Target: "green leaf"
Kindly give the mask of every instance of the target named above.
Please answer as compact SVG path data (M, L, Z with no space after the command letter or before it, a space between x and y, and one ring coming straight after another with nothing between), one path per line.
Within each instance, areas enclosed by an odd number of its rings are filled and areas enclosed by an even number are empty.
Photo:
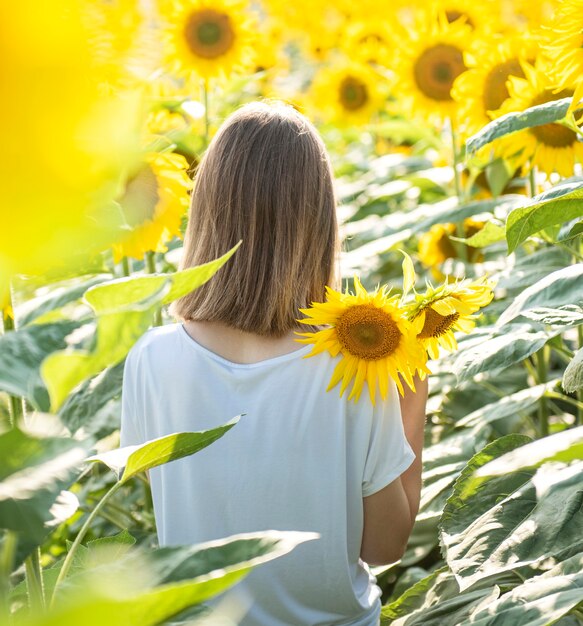
M564 223L576 218L583 217L583 185L579 182L565 183L533 198L531 202L525 206L513 210L507 218L506 233L509 254L513 251L530 236L551 226Z
M45 411L49 410L49 399L47 391L40 374L40 368L42 361L50 354L68 346L67 337L83 325L79 322L73 321L61 321L42 325L34 325L6 333L0 337L0 389L13 395L25 397L37 410Z
M495 402L487 404L472 412L456 422L456 427L468 427L491 422L501 419L512 417L522 412L531 412L546 391L555 387L560 380L556 380L526 388L512 394L506 395L499 400Z
M462 592L483 578L526 567L545 570L551 564L583 551L583 494L580 481L583 462L576 462L568 466L556 463L545 464L537 470L524 469L487 479L473 475L477 469L499 456L524 445L528 438L513 434L498 439L473 458L460 476L446 505L440 525L440 539L449 566L455 574Z
M565 267L548 275L518 295L500 317L497 323L498 327L503 326L525 312L542 307L558 308L570 304L578 304L582 302L583 298L582 286L583 282L583 262Z
M0 527L18 531L23 538L40 544L51 530L74 513L78 505L76 497L65 490L74 482L80 473L87 454L87 444L70 438L43 436L37 436L14 427L0 436Z
M573 393L583 388L583 348L580 348L575 354L573 358L567 366L563 377L562 386L567 393Z
M119 558L113 554L108 562L106 557L99 558L100 566L72 574L58 592L56 607L47 616L23 617L18 626L96 626L127 626L134 623L143 626L155 626L191 607L223 592L248 574L252 568L283 556L302 543L318 538L318 533L266 531L239 535L198 545L164 547L154 550L132 549Z
M381 611L381 626L459 626L474 610L499 596L500 591L497 587L485 586L474 588L461 594L453 573L445 566L438 569L414 585L395 601L384 606Z
M492 598L489 603L474 610L467 621L460 626L497 626L501 624L510 624L514 626L546 626L553 623L583 601L583 554L578 554L557 565L543 574L532 578L498 598Z
M571 103L572 98L564 98L532 107L520 112L512 112L493 120L477 133L468 139L466 143L467 154L474 152L487 145L496 139L521 130L559 121L564 119Z
M115 472L118 479L123 484L140 472L193 454L206 447L221 437L233 427L239 420L240 416L237 416L222 426L204 431L175 433L152 440L138 446L127 446L91 456L86 460L102 462Z
M82 277L82 283L79 279L64 281L54 284L48 285L50 292L26 301L21 305L17 307L16 315L19 329L26 325L33 323L45 323L45 320L57 310L66 305L76 301L80 300L87 289L93 286L103 283L112 278L111 274L101 274L89 277L90 278Z
M526 324L509 324L503 328L497 329L490 335L486 337L479 337L477 341L466 341L467 347L461 346L453 365L453 370L460 381L467 380L478 374L486 371L491 375L495 374L522 361L539 350L550 339L561 332L560 328L554 331L537 330Z
M501 195L514 175L514 168L511 168L506 160L502 158L496 158L487 165L484 170L487 182L494 197Z
M583 323L583 307L575 304L568 304L557 308L543 307L535 308L521 313L522 316L542 324L553 326L573 327Z
M471 247L480 248L484 247L505 239L505 228L489 220L482 229L470 237L468 238L462 238L450 236L451 239L462 242Z
M185 295L209 280L212 276L235 252L240 243L223 256L209 263L170 274L164 274L128 277L111 281L88 289L85 294L85 300L92 308L97 318L97 337L95 350L65 350L52 354L46 358L41 367L41 374L50 395L52 412L56 412L62 405L69 393L79 384L98 373L106 367L115 365L122 360L139 337L151 326L154 313L160 306Z
M498 476L524 469L531 469L539 467L544 463L552 461L558 461L566 463L576 460L583 460L583 426L571 428L524 445L518 449L504 454L482 466L476 472L475 477Z
M125 360L115 365L107 368L95 377L83 382L76 391L71 393L59 411L59 415L63 423L73 434L82 427L89 432L93 432L101 425L96 422L96 416L103 407L121 394Z
M544 278L549 274L571 264L572 260L570 255L562 249L554 247L541 248L523 256L517 256L515 263L508 265L499 276L498 281L498 286L501 289L516 290L522 290L532 285L538 281ZM522 253L521 248L518 252Z

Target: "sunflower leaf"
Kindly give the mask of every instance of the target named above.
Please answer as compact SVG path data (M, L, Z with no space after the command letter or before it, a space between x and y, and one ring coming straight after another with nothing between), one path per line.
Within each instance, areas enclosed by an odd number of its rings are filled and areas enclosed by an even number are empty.
M498 118L488 124L480 131L468 139L466 143L466 148L468 155L487 145L496 139L521 130L559 121L566 117L572 98L570 97L549 102L528 108L524 111L512 112Z

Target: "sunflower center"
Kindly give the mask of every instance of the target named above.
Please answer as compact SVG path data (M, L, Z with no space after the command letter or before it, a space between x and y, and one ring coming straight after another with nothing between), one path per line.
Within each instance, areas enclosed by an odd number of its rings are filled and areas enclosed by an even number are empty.
M469 16L465 13L458 10L446 10L445 15L447 20L450 24L455 22L461 18L465 18L465 23L469 25L471 28L475 28L475 25Z
M193 55L207 59L213 59L221 56L228 52L233 45L235 36L230 17L228 15L212 9L203 9L191 13L186 21L184 29L184 36L188 47Z
M391 355L399 345L402 334L392 317L381 309L369 304L351 306L339 319L336 326L339 343L352 355L365 360L377 360Z
M158 182L154 173L149 165L145 165L133 176L127 181L124 193L119 201L128 224L133 227L144 223L145 221L153 219L156 211L156 207L159 201Z
M425 320L423 328L417 337L423 339L439 337L446 333L460 317L459 313L456 313L444 316L438 313L432 308L429 306L424 309L425 315Z
M506 84L509 76L515 76L524 78L524 73L517 59L510 59L493 67L487 75L484 82L483 101L485 111L494 111L500 108L504 101L510 96Z
M462 51L453 45L445 44L438 44L423 51L414 64L413 71L416 84L420 91L428 98L439 101L452 101L451 88L455 79L467 69L464 64Z
M357 78L349 76L343 79L340 84L339 93L340 102L344 108L350 111L354 111L363 107L367 102L369 98L368 91L366 84Z

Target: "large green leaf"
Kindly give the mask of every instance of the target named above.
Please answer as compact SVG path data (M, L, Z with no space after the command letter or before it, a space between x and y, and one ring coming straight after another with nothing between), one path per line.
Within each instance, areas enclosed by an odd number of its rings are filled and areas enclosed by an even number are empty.
M223 256L209 263L170 274L148 275L118 279L88 289L85 294L85 300L92 308L97 318L97 340L94 350L65 350L54 353L47 357L41 366L41 374L49 393L51 401L51 410L55 411L59 409L70 392L79 384L98 373L106 367L113 366L121 361L135 342L151 325L154 313L160 306L185 295L209 280L212 276L236 251L239 244Z
M562 562L543 574L532 578L498 598L492 597L490 601L473 610L467 621L461 622L459 626L498 626L505 623L514 626L546 626L553 623L583 601L583 554L578 554Z
M18 307L16 313L19 328L32 323L44 323L53 317L55 311L73 302L80 300L88 288L105 282L112 279L112 274L101 274L85 278L65 281L47 286L50 288L50 292L30 299Z
M562 384L564 389L568 393L576 392L583 388L583 348L580 348L575 354L573 358L568 365L564 373Z
M536 405L545 392L554 388L559 381L557 379L547 383L541 384L526 388L512 394L503 396L500 400L483 406L467 415L456 423L456 427L465 427L474 426L481 423L487 423L517 415L521 412L530 412Z
M515 209L508 215L506 227L506 235L509 253L513 251L530 236L550 226L564 223L576 218L583 217L583 185L579 182L573 182L559 185L546 192L535 197L526 206Z
M478 580L527 566L542 570L583 550L583 492L581 488L581 474L583 462L576 462L568 466L554 463L546 464L538 469L522 469L487 479L474 476L475 470L497 457L523 445L529 440L521 435L512 434L498 439L473 458L457 480L440 522L440 539L448 564L456 576L462 592Z
M583 307L575 304L568 304L557 308L545 307L539 307L525 311L522 311L520 315L544 325L550 325L568 327L576 326L583 323Z
M474 152L501 137L521 130L563 120L571 103L572 98L564 98L532 107L520 112L509 113L494 120L477 133L468 139L466 143L466 149L468 153Z
M0 527L18 531L24 539L40 543L51 529L72 515L78 504L75 496L63 491L74 482L80 473L87 454L87 444L70 438L32 435L16 427L0 435Z
M239 420L240 416L237 416L222 426L204 431L175 433L152 440L138 446L127 446L91 456L86 460L104 463L115 472L119 482L124 483L139 473L160 465L191 455L206 447L221 437L233 427Z
M67 338L77 329L81 327L82 323L75 321L61 321L54 323L24 327L15 332L8 332L0 337L0 389L13 395L25 397L36 409L46 412L49 408L49 399L47 391L40 375L40 367L43 360L50 354L58 350L65 348L68 344Z
M567 305L583 303L583 262L565 267L548 275L526 289L518 295L500 317L496 326L501 326L511 321L523 313L542 307L558 308Z
M381 626L458 626L476 609L498 598L501 589L487 584L483 585L476 584L471 590L461 593L455 577L448 567L444 566L438 569L411 587L396 600L384 606L381 611ZM511 574L500 578L500 582L516 583L519 579Z
M583 426L562 431L527 444L494 459L476 471L476 477L500 476L510 472L515 472L522 469L534 469L549 461L558 461L566 463L576 460L583 460Z
M534 284L548 275L571 264L571 256L565 251L556 247L544 247L519 257L520 249L517 252L515 261L511 264L507 262L505 268L498 276L498 287L501 289L512 290L522 290Z
M480 423L472 428L451 432L440 441L423 449L423 463L422 486L419 509L406 551L401 560L401 566L408 566L423 560L438 544L438 523L446 501L450 494L453 483L470 458L486 444L490 431L487 425Z
M467 342L467 347L461 347L455 359L453 367L454 372L460 381L467 380L482 372L487 372L492 375L520 362L537 351L554 336L559 333L561 329L553 331L537 330L528 324L510 324L500 329L494 329L491 335L474 342Z
M121 394L125 360L104 370L94 378L84 381L77 390L70 394L59 411L59 416L71 433L75 433L79 428L84 427L86 431L94 432L94 426L93 421L103 407Z
M198 545L165 547L149 551L139 548L126 551L120 558L118 550L111 551L110 558L100 555L94 558L99 564L86 571L75 571L59 589L55 608L46 615L28 616L20 614L15 626L94 626L154 626L222 592L248 574L252 568L284 555L300 544L318 537L317 533L267 531L240 535Z

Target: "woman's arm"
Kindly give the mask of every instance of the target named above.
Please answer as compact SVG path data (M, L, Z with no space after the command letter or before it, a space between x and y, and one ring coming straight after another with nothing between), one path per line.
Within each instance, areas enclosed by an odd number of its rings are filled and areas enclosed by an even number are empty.
M428 391L428 380L422 381L415 377L416 394L405 387L405 396L400 399L404 431L407 439L416 456L411 466L390 484L370 496L363 498L364 516L364 524L361 551L361 558L371 565L382 565L398 561L404 553L419 508L421 484L422 452L424 440L425 414Z

